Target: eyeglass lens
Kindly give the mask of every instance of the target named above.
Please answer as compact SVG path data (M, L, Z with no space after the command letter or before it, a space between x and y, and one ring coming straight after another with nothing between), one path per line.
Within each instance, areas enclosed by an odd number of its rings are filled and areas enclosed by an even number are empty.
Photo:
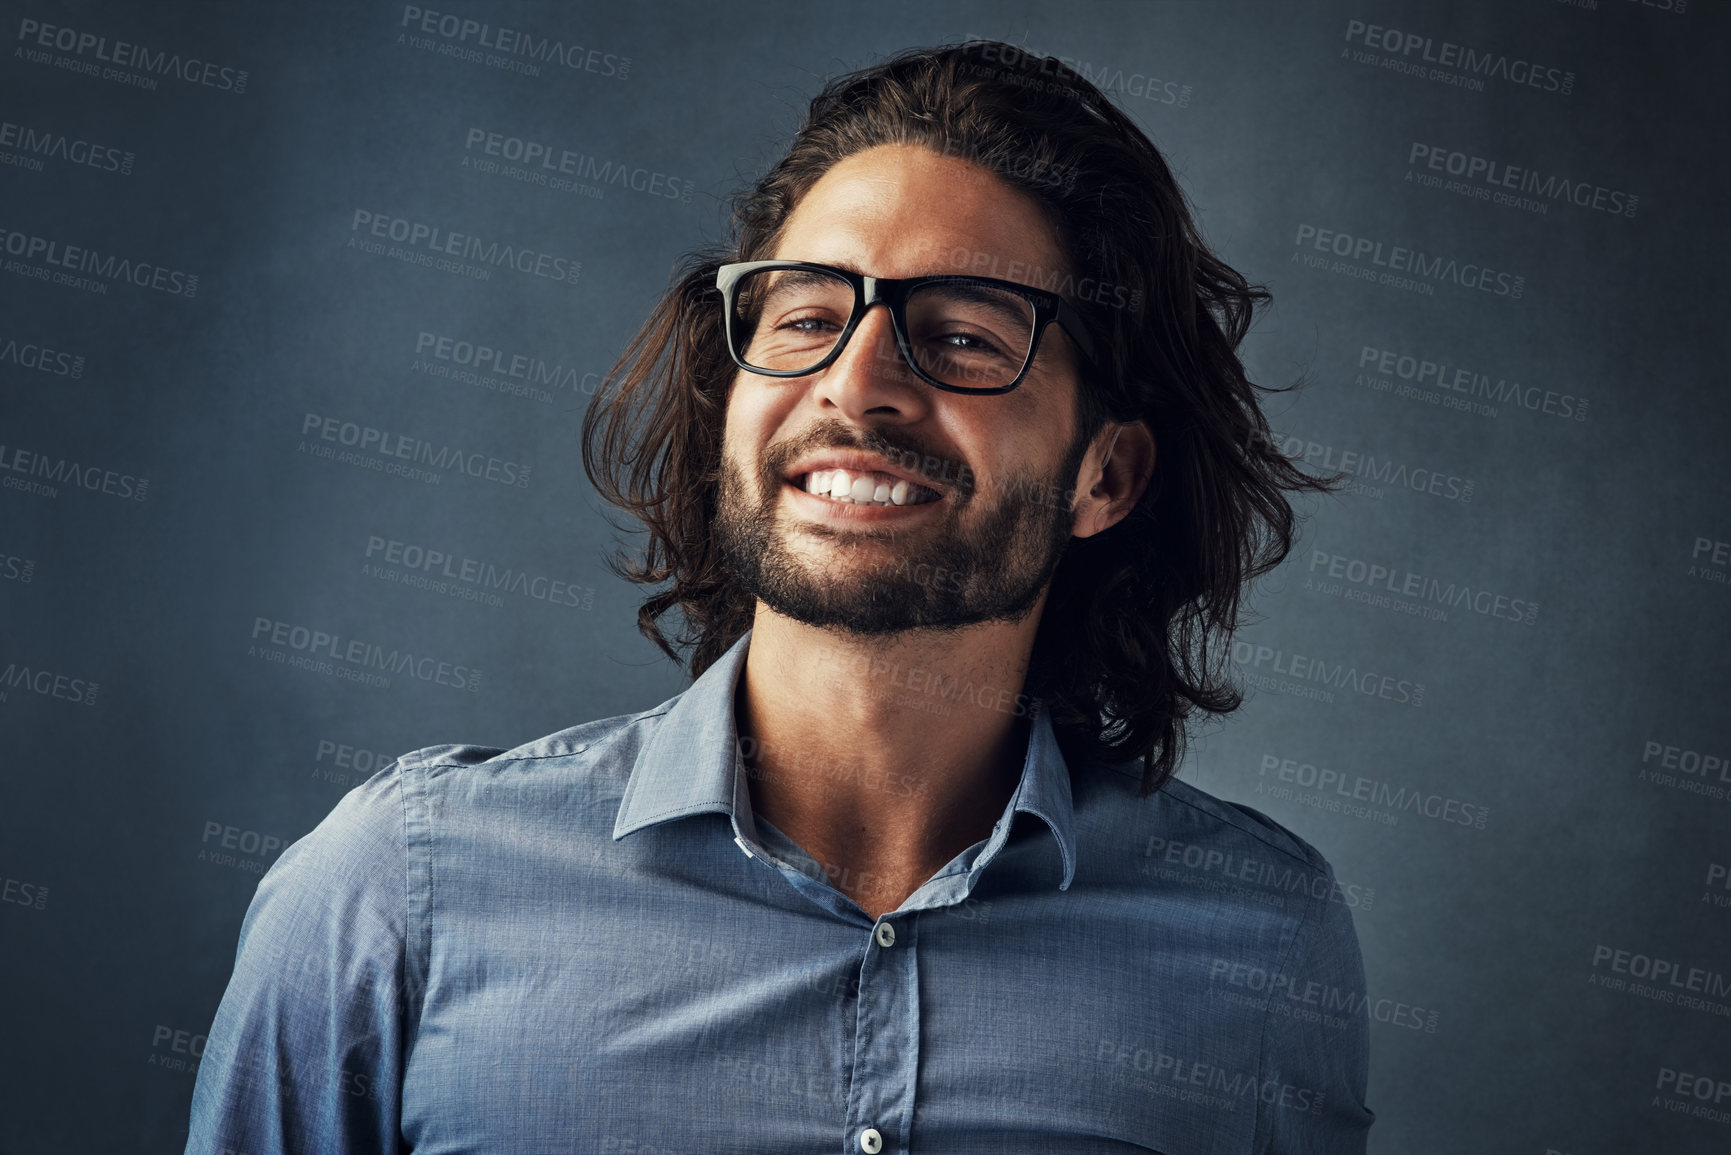
M1017 293L973 282L960 281L925 284L909 294L904 307L907 337L919 369L946 385L958 388L993 389L1008 385L1022 373L1032 344L1035 318L1032 302ZM835 348L853 310L854 288L847 280L819 270L763 269L747 274L736 287L735 306L741 345L740 356L750 367L795 373L815 367Z

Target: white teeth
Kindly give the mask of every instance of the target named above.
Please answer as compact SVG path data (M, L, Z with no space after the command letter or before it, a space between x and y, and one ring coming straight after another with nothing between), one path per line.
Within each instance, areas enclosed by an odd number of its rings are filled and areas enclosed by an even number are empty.
M903 479L892 479L889 475L866 472L855 474L843 469L808 471L803 489L808 493L842 503L903 506L935 500L935 496Z

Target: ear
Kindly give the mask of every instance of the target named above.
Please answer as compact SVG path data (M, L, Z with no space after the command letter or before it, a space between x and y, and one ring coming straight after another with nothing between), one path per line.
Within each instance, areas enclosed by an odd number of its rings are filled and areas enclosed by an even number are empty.
M1126 424L1108 422L1096 437L1084 457L1077 479L1073 536L1085 538L1101 533L1126 517L1146 489L1152 476L1156 453L1155 438L1145 422L1139 420Z

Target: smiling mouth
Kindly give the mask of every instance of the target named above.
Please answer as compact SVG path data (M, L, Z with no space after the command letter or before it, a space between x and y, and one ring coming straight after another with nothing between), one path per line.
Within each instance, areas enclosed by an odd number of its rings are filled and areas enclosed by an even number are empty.
M790 483L804 492L836 503L869 506L903 506L923 504L939 500L941 495L934 490L886 473L837 469L821 469L787 479Z

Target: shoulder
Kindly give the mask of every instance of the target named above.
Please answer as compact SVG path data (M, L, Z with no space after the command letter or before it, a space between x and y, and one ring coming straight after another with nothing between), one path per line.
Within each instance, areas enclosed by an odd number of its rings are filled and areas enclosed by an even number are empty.
M405 753L375 777L401 776L412 792L418 781L431 782L451 776L480 778L503 770L557 772L561 770L605 773L622 765L627 773L641 746L678 697L649 710L605 718L570 727L509 748L462 744L433 745Z
M400 869L405 845L404 803L395 761L346 793L312 830L288 846L262 878L258 889L261 897L281 891L289 880L316 880L320 889L344 882L363 885L385 867Z
M614 779L621 789L639 750L656 723L677 698L649 710L602 719L563 729L511 748L459 743L434 744L404 753L346 793L316 827L287 848L261 881L260 889L279 888L289 880L316 882L322 889L345 881L380 888L393 873L399 880L427 831L430 812L449 813L450 795L484 791L487 784L507 778L569 779L573 784L596 786L606 793Z
M1196 786L1173 778L1148 797L1139 796L1140 765L1097 765L1098 774L1079 775L1078 794L1089 829L1104 833L1129 853L1095 855L1120 875L1105 881L1135 886L1152 899L1148 909L1158 913L1163 950L1186 960L1191 992L1202 995L1217 1036L1256 1040L1254 1061L1259 1086L1255 1150L1363 1150L1363 1133L1374 1116L1364 1105L1368 1051L1368 1013L1363 963L1353 918L1370 908L1373 890L1339 881L1329 860L1311 843L1253 807L1217 797Z
M1173 778L1158 792L1169 804L1193 811L1202 825L1213 829L1216 836L1224 839L1260 843L1274 854L1318 870L1332 871L1329 861L1314 846L1265 814L1251 807L1222 799L1193 785Z
M1251 806L1222 799L1194 785L1173 778L1147 798L1139 795L1139 766L1097 764L1098 773L1079 775L1075 787L1080 859L1097 863L1104 883L1138 887L1215 906L1231 906L1255 923L1271 916L1291 934L1306 928L1350 926L1351 913L1367 913L1374 899L1374 889L1340 879L1328 858L1309 841Z
M243 927L243 948L250 940L255 958L308 949L378 956L425 953L436 860L448 866L452 856L490 847L540 823L553 829L575 815L595 815L589 825L610 828L614 817L603 804L590 809L581 804L617 799L643 740L667 704L652 710L595 721L550 734L510 749L449 742L408 751L347 792L312 830L288 846L260 881ZM577 807L533 805L540 790Z
M1330 863L1318 849L1296 833L1253 807L1223 799L1174 777L1146 798L1139 795L1140 763L1097 763L1078 785L1078 811L1085 809L1097 824L1122 836L1140 834L1148 856L1209 861L1208 853L1234 851L1279 865L1332 875Z

